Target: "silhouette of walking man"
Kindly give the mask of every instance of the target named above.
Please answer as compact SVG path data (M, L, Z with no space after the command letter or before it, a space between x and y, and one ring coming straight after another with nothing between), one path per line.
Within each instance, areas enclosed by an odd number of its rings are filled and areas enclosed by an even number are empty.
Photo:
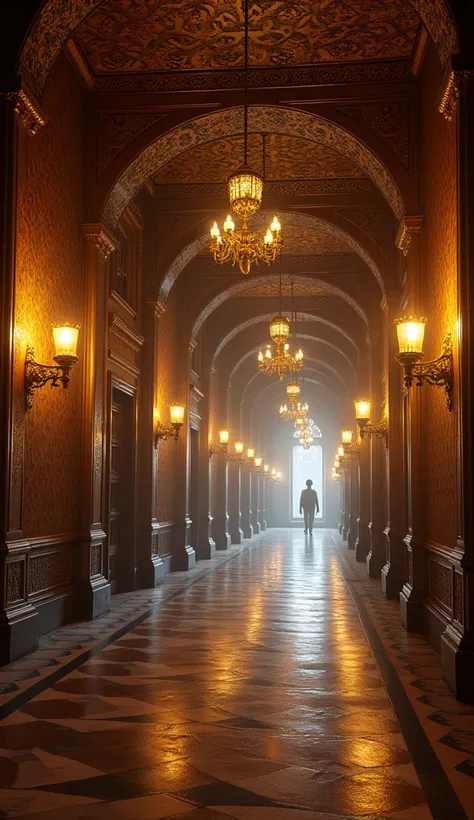
M304 522L305 526L304 533L307 534L309 528L309 534L312 535L312 530L315 512L319 513L319 504L317 492L311 488L313 483L311 479L307 479L306 484L307 488L302 491L300 499L300 515L303 511L304 517Z

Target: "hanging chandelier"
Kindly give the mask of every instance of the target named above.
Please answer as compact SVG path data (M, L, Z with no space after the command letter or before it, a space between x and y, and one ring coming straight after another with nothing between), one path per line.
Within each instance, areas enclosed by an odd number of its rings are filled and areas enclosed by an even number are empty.
M290 321L282 315L282 278L280 269L279 282L279 293L280 311L278 315L273 318L270 324L270 336L276 347L275 355L268 344L264 354L260 349L257 359L259 370L267 375L277 375L281 381L285 376L298 373L304 367L304 357L300 347L293 356L289 351ZM296 324L297 314L292 308L293 330L293 340L296 340ZM293 304L293 283L291 283L291 299Z
M243 0L244 12L244 80L244 165L232 174L227 184L230 207L242 220L241 228L237 230L230 214L225 219L222 235L216 221L210 230L211 238L210 249L216 262L220 264L231 262L238 265L242 273L246 275L250 272L251 265L260 261L270 264L276 261L282 249L281 225L276 215L263 236L248 230L248 220L261 208L264 178L261 174L251 169L247 164L248 149L248 0ZM265 159L265 140L263 146L263 159Z
M299 418L306 418L309 410L308 404L299 402L298 399L301 389L298 381L290 381L287 386L287 395L290 402L290 407L286 404L280 405L279 414L283 421L293 421Z
M289 351L289 345L288 340L290 333L290 325L289 320L280 314L273 318L270 324L270 335L275 345L275 354L273 355L269 344L264 353L260 350L257 358L259 370L267 375L273 375L277 374L281 381L288 374L294 374L301 370L304 365L303 351L299 348L294 357Z

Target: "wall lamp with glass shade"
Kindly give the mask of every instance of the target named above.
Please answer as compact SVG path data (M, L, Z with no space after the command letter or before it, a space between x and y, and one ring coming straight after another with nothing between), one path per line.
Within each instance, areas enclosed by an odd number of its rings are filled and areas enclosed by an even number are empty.
M157 446L160 440L165 440L171 438L177 440L184 422L185 405L174 403L169 406L170 424L168 425L162 423L159 418L158 411L155 411L155 446Z
M345 429L341 431L341 439L342 445L345 455L353 456L357 457L359 454L359 445L357 442L353 442L353 431L349 429Z
M359 429L361 440L367 432L369 438L375 436L379 438L384 438L387 442L388 432L388 425L386 417L375 423L370 421L371 413L371 401L367 399L363 398L354 401L356 419Z
M399 352L396 357L397 361L402 365L404 372L404 386L407 390L411 388L413 380L418 387L426 383L444 388L448 410L451 411L453 407L453 350L451 333L447 334L444 340L442 352L438 358L427 362L422 362L423 354L423 346L426 318L409 316L396 319Z
M244 458L243 454L244 452L244 443L240 441L234 442L234 454L227 454L227 461L236 461L243 462Z
M250 448L247 449L247 458L250 464L253 465L255 456L255 449L250 447Z
M210 458L214 454L227 453L229 440L229 430L225 429L221 429L219 432L219 443L211 440L210 445Z
M61 325L53 325L53 339L55 347L55 355L53 359L57 364L53 366L37 363L34 358L34 350L32 346L27 346L25 361L25 378L26 410L30 413L33 403L34 391L41 388L51 381L51 387L58 387L61 383L63 388L67 388L70 381L70 371L78 361L77 350L77 344L80 325L73 325L66 323Z

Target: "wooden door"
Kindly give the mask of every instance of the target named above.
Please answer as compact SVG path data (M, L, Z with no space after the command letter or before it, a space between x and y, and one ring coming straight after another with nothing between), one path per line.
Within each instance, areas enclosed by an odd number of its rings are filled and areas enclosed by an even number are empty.
M134 396L112 385L110 397L109 414L108 510L108 577L113 593L134 589L135 557L135 454L134 431Z
M122 452L123 444L123 406L120 402L112 401L111 410L110 435L109 484L109 517L108 540L109 574L109 580L113 594L118 591L120 583L121 540L121 517L123 504L122 499L122 466L123 456Z

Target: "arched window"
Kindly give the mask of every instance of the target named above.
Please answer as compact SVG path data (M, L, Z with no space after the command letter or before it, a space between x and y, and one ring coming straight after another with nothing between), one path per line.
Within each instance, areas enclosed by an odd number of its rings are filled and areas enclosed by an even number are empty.
M319 507L319 513L314 517L320 520L323 516L323 505L324 501L323 492L323 449L321 445L314 445L306 450L300 445L293 446L292 469L292 503L291 518L300 520L303 516L299 512L299 506L301 491L306 488L305 481L310 478L313 482L313 489L318 493Z

